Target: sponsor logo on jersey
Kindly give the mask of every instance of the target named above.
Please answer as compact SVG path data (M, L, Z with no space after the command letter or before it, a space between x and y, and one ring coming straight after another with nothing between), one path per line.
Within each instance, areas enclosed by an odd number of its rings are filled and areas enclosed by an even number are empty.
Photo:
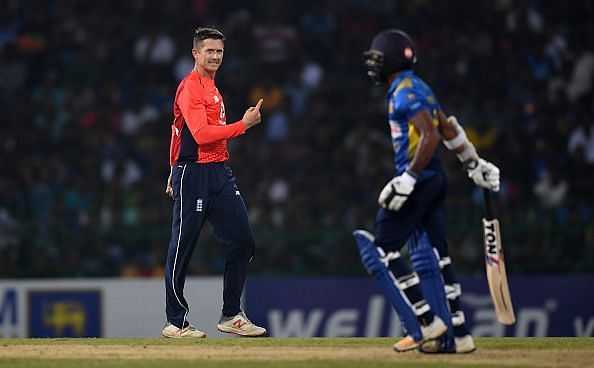
M402 130L400 124L398 124L398 122L394 120L390 120L389 122L391 130L391 135L393 139L395 139L401 136L402 136Z

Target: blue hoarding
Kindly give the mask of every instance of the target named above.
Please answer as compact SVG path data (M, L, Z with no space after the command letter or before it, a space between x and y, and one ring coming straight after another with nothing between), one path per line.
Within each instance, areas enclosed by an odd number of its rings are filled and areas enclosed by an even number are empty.
M28 332L30 337L102 337L102 298L100 290L60 290L58 291L32 291L28 292L29 320Z
M261 279L248 279L245 298L247 314L255 323L259 323L267 328L271 336L282 337L341 336L400 336L401 330L398 318L384 298L375 282L371 278ZM580 276L544 276L510 277L509 282L517 322L511 326L504 326L497 321L485 277L469 277L461 278L463 293L461 301L467 324L475 336L490 336L494 337L511 336L594 336L594 275Z

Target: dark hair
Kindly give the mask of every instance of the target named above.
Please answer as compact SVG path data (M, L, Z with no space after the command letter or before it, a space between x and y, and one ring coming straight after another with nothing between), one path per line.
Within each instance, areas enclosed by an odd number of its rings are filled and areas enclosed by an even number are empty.
M201 45L199 44L206 39L219 39L223 41L226 39L223 33L215 28L205 27L200 27L195 30L193 40L193 46L195 49L199 49Z

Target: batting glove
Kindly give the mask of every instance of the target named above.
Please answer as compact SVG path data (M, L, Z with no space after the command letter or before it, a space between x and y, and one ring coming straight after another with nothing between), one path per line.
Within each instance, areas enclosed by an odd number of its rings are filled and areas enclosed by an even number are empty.
M474 160L467 164L466 167L468 174L469 178L471 178L477 186L491 190L495 192L498 192L500 188L500 171L498 167L491 163L483 159L479 159L478 161Z
M406 172L401 175L390 180L381 191L378 200L378 204L382 207L392 211L398 211L406 201L413 190L416 182L416 178L407 172Z

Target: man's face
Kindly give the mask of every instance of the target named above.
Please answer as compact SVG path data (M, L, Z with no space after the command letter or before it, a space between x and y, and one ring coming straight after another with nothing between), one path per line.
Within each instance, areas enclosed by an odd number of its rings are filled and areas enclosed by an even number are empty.
M224 42L219 39L204 39L201 44L200 49L193 49L192 52L198 66L205 70L205 71L213 73L217 71L221 64L223 59L224 46Z

